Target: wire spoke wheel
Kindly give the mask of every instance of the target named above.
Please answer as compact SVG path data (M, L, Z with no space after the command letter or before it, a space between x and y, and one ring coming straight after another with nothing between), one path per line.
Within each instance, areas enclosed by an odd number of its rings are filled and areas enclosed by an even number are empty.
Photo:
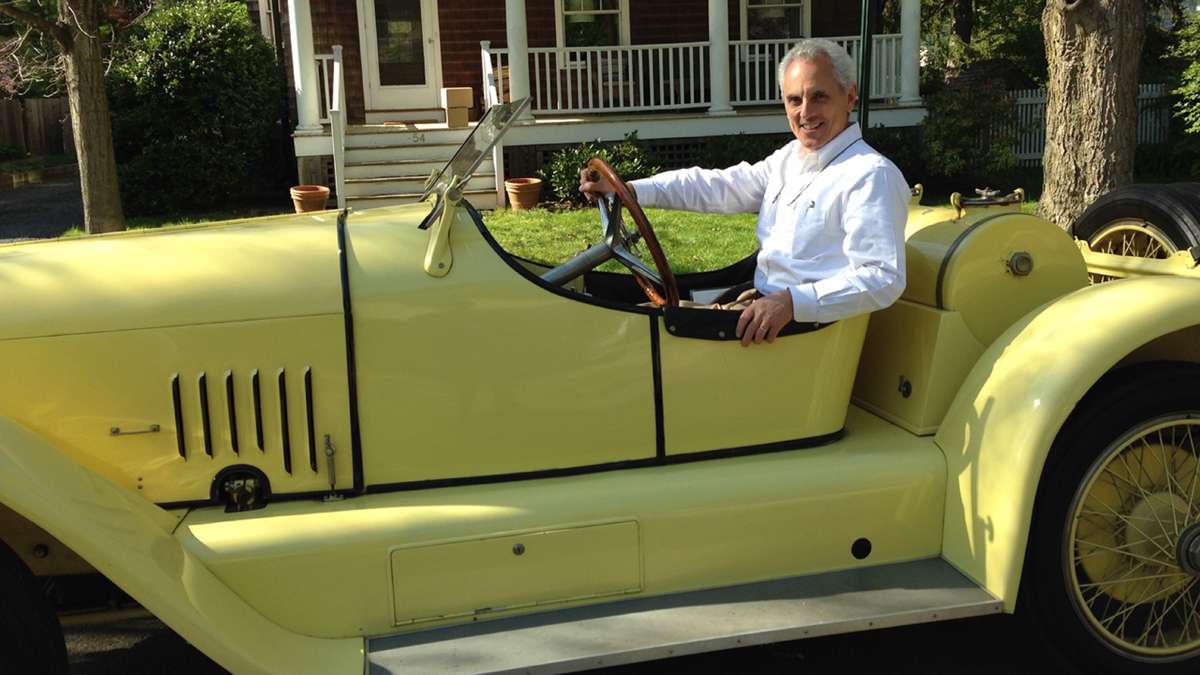
M1089 239L1088 244L1092 251L1109 254L1144 258L1161 259L1167 258L1177 252L1178 248L1164 232L1146 221L1135 219L1120 219L1103 227ZM1105 275L1089 274L1092 284L1113 280Z
M1177 657L1200 650L1200 568L1200 463L1197 444L1200 440L1200 412L1187 412L1143 422L1105 448L1090 469L1071 503L1062 550L1064 572L1073 596L1074 609L1095 634L1118 651L1153 659Z

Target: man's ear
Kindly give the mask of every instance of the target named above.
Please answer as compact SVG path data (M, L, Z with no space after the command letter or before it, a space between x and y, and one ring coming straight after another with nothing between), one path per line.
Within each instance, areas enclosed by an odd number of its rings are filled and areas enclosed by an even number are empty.
M849 87L848 96L849 94L849 103L852 108L857 103L858 95L858 89L857 84L854 84Z

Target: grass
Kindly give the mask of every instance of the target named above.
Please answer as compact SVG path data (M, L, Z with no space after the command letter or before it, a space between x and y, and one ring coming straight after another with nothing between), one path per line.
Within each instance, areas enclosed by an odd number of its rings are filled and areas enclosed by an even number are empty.
M716 215L657 209L646 209L646 214L673 270L681 274L722 268L745 257L757 248L755 233L756 214ZM513 255L553 265L563 262L601 239L601 231L596 208L569 210L534 209L527 211L498 210L484 213L485 223L500 244ZM625 269L619 263L610 262L600 268L609 271L619 271ZM627 227L634 227L631 220L626 216Z

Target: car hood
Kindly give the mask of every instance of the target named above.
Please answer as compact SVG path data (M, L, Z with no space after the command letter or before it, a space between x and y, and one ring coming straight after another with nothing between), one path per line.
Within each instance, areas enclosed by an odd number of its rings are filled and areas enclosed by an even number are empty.
M277 216L215 225L156 231L144 231L0 246L0 340L336 313L342 309L335 211L318 214Z

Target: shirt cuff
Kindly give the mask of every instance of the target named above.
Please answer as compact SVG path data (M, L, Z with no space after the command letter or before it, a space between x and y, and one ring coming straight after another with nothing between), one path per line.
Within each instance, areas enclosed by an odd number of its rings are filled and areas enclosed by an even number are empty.
M798 323L818 323L818 303L814 284L801 284L787 287L792 300L793 318Z
M636 199L641 206L651 207L655 206L657 194L657 185L648 179L636 179L628 182L628 185L634 190Z

